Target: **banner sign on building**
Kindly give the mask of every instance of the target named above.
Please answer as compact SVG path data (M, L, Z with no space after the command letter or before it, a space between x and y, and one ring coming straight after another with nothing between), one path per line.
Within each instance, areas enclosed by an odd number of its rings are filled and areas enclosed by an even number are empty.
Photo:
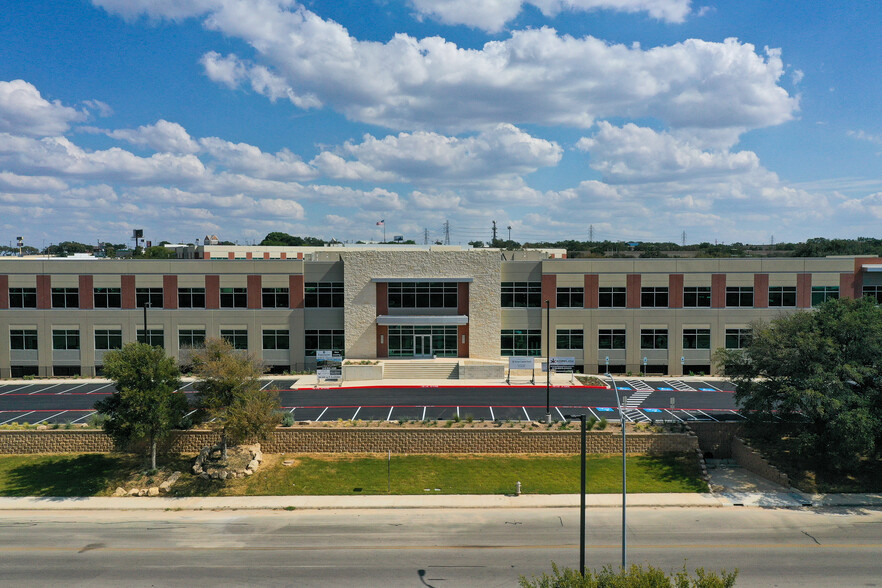
M509 359L509 366L508 366L510 370L532 370L534 366L534 360L532 357L516 356L510 356Z

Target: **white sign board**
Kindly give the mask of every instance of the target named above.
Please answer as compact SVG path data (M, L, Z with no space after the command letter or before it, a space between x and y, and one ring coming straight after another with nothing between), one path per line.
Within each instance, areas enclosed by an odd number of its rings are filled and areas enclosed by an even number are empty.
M563 368L572 368L575 364L575 357L551 357L551 365L552 369Z
M321 369L317 370L317 377L320 379L330 379L331 377L331 370L329 369Z
M532 357L516 356L510 356L509 359L509 369L512 370L516 369L521 370L532 370L534 366L534 360Z
M316 350L316 360L331 360L333 356L333 350Z

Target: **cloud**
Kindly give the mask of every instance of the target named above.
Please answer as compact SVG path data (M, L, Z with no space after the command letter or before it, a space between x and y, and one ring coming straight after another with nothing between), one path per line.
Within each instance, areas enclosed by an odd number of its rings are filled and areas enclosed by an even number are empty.
M265 153L255 146L244 143L232 143L216 137L211 137L200 139L201 146L221 165L232 172L245 173L260 178L282 180L301 180L314 178L318 175L315 169L302 161L300 157L294 154L287 149L283 149L275 154Z
M217 0L204 10L204 27L249 43L262 63L258 66L234 56L208 52L202 61L208 76L233 88L259 77L255 68L264 67L296 95L333 108L354 120L402 130L464 130L490 127L499 123L557 125L588 127L599 117L654 117L675 128L690 129L696 134L725 130L733 137L747 129L776 125L791 119L799 103L777 84L784 70L779 50L770 49L759 55L753 45L730 38L721 43L693 39L645 50L636 45L611 44L592 37L574 38L546 27L513 32L509 38L487 43L479 49L464 49L439 37L417 39L401 32L385 43L355 39L342 25L325 19L297 4L267 0ZM154 17L162 13L162 5L140 9ZM279 94L280 90L257 89L262 93ZM134 7L128 6L121 14L130 14ZM117 3L100 2L109 9Z
M68 130L71 123L85 120L88 115L73 108L64 106L57 100L51 102L43 98L37 88L25 81L20 79L9 81L0 81L0 131L35 137L60 134Z
M882 134L876 134L868 133L862 130L848 130L847 135L856 139L869 142L878 145L882 145Z
M48 176L34 176L20 175L7 171L0 171L0 190L10 192L19 192L24 193L54 191L62 190L67 188L67 184L59 179Z
M878 192L861 198L849 199L842 203L840 207L843 212L859 217L868 217L877 220L882 220L882 192Z
M546 17L552 17L564 11L575 12L606 10L630 13L645 12L654 18L673 23L683 23L690 10L690 0L485 0L478 2L467 0L411 0L411 4L420 16L427 16L445 24L469 26L491 32L498 32L519 14L524 5L531 5L539 9Z
M284 78L273 73L266 67L241 60L234 54L223 56L213 51L205 54L200 60L206 74L211 80L225 85L230 88L234 89L247 82L254 91L269 98L273 103L282 98L288 99L291 103L300 108L305 109L321 107L323 103L313 94L299 95L285 82Z
M199 144L193 140L187 132L180 124L161 119L154 124L141 126L136 129L122 129L105 132L112 138L123 140L135 145L148 147L156 151L162 152L192 154L199 151Z

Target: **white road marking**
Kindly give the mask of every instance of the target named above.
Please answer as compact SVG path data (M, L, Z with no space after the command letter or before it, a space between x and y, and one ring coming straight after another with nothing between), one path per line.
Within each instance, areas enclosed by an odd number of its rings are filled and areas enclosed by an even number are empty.
M525 407L522 407L523 410L526 417L527 421L530 421L531 420L528 413L527 412Z
M747 420L746 417L745 417L738 412L734 410L730 410L728 411L743 419Z
M82 420L91 416L94 414L96 414L97 411L93 411L79 418L72 421L71 422L72 424Z
M587 407L592 416L594 417L599 421L600 419L596 413L589 407Z
M48 421L48 420L59 416L69 411L65 410L63 410L63 411L45 418L44 421Z
M265 389L272 384L272 380L271 380L266 383L268 384L266 384L260 388L261 391Z
M391 417L394 407L390 407L389 412L386 419L387 422L390 421Z
M718 391L722 391L722 389L715 386L709 382L705 381L703 381L700 383L706 384L708 387L713 388Z
M321 418L325 413L328 409L328 407L326 407L320 414L316 419L316 422L320 421Z
M567 420L561 412L559 407L555 407L555 408L559 414L562 420L565 421Z
M457 417L460 417L460 413L459 406L457 406L456 409L456 413Z
M53 384L55 385L51 385L46 388L36 390L33 392L28 393L28 395L31 395L39 393L44 393L52 388L62 385L60 384Z
M86 393L88 394L92 394L99 391L111 386L114 386L114 384L110 383L96 389Z
M627 384L635 391L639 392L646 391L652 392L654 389L643 381L639 380L632 380L626 379L625 382Z
M491 420L493 421L497 420L495 418L494 412L492 408L492 406L488 406L491 416Z
M196 412L196 410L193 410L191 411L185 415L185 418L188 417Z
M293 414L296 408L295 406L294 408L292 408L289 412L289 414Z
M353 415L350 420L356 420L357 415L359 412L361 407L358 407Z
M426 420L426 412L427 408L425 405L423 408L422 416L421 420L424 421Z
M696 391L696 389L685 382L676 380L666 380L663 382L676 390L677 391Z
M681 420L676 414L674 414L671 410L665 409L665 412L667 412L676 419L680 422L684 422L682 418Z
M56 393L56 395L62 395L70 392L78 388L80 388L86 385L85 383L73 387L73 388L68 389L64 389L60 392Z
M718 419L715 419L714 417L707 413L699 409L696 409L696 411L706 416L715 422L718 422Z
M0 395L4 395L19 391L34 385L35 384L26 384L26 385L10 390L0 393Z
M36 411L31 411L26 413L18 415L0 423L0 425L1 425L14 421L30 414L32 414Z

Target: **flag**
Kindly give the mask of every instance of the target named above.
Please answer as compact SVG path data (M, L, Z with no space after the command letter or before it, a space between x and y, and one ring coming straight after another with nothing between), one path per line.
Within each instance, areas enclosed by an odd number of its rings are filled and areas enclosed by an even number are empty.
M377 226L384 226L385 220L384 222L384 219L377 222L376 223Z

